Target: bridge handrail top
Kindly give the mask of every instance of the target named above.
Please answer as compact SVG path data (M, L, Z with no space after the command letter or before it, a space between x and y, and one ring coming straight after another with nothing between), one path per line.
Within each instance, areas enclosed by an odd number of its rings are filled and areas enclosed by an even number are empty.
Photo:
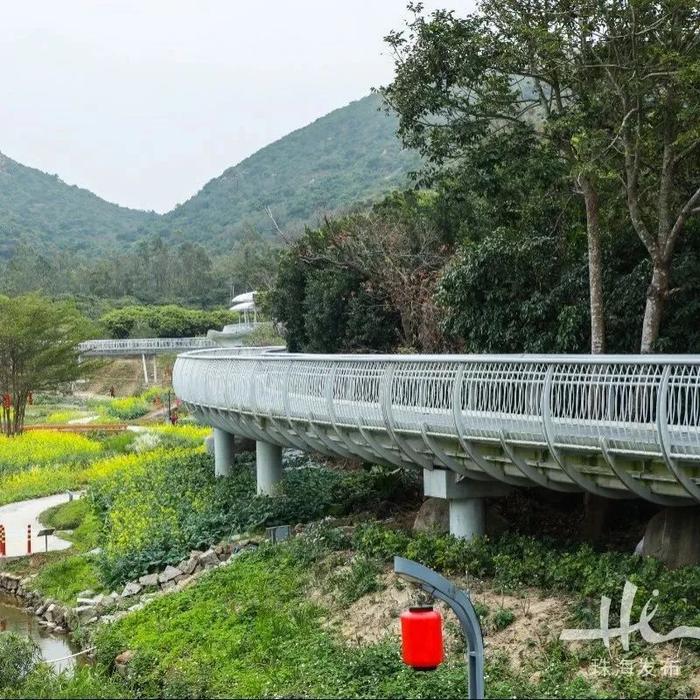
M365 362L425 363L450 362L472 364L482 363L487 364L512 363L532 364L585 365L700 365L700 354L609 354L605 355L581 354L532 354L524 353L502 354L332 354L290 353L276 347L260 348L257 354L250 346L244 354L230 348L208 348L180 353L177 358L200 360L225 360L230 359L250 361L266 360L275 362L291 360L306 362Z

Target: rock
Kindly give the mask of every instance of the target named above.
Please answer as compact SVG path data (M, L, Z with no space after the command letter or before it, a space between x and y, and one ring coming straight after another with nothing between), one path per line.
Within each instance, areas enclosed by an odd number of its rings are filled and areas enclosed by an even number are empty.
M74 611L78 619L82 623L86 622L95 616L96 610L95 606L79 606L74 609Z
M679 568L685 566L694 566L700 564L700 539L698 535L700 528L700 508L694 507L664 509L658 513L649 521L643 538L642 555L657 558L671 568Z
M47 609L49 605L49 603L48 602L44 602L36 608L35 612L36 616L40 617L44 617L43 616Z
M137 582L132 581L127 583L124 588L121 595L122 598L130 597L139 594L142 590L142 586Z
M184 573L176 567L168 565L162 573L158 577L158 582L162 585L174 580L179 576L180 576Z
M195 572L197 570L199 562L198 561L198 556L202 553L198 553L195 555L191 555L189 559L179 566L183 573L188 576Z
M212 568L218 565L219 562L215 552L211 549L210 549L198 556L198 562L202 567L207 568Z
M130 612L135 612L141 610L145 607L144 603L140 602L129 607L128 610Z
M67 634L68 632L67 628L66 628L62 626L56 626L54 630L53 631L54 634L61 635Z
M102 553L102 549L100 547L96 547L88 552L89 555L98 555Z
M444 499L430 497L426 499L421 506L414 522L413 529L418 532L434 532L445 533L449 531L449 520L448 501Z
M176 585L175 581L171 580L162 585L162 586L161 590L165 593L171 592L175 590L176 590Z
M45 619L50 622L54 622L54 614L57 608L56 603L51 603L47 608L44 614Z
M211 456L214 456L214 435L212 434L207 436L204 440L205 453Z
M81 592L77 594L77 599L84 598L90 598L94 597L95 593L93 590L88 589Z
M125 677L128 671L128 666L135 657L135 652L130 650L126 650L115 657L114 663L116 672Z
M144 587L144 588L155 587L158 585L158 581L159 577L157 573L145 575L140 577L138 581L140 585Z
M78 597L76 602L80 606L90 605L93 606L97 606L101 604L105 598L104 594L93 597Z

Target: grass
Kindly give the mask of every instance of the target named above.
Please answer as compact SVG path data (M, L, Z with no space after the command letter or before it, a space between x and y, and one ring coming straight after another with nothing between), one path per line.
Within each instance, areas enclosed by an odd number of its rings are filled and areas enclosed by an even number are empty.
M40 522L47 527L51 527L57 530L74 530L82 524L85 518L91 511L90 504L84 499L75 499L66 503L51 507L42 513L39 518Z
M60 532L61 537L72 541L73 548L52 554L56 555L41 567L36 577L32 579L31 587L41 592L44 596L66 603L74 604L77 594L84 590L90 589L96 592L103 590L104 586L99 576L96 557L87 553L97 545L101 525L93 513L89 502L83 498L53 507L43 512L39 519L43 524L61 531L66 530L73 530L70 534Z
M348 546L340 540L323 542L324 532L316 528L316 535L280 545L266 545L237 559L233 565L213 571L196 586L158 600L99 632L96 641L98 649L98 672L108 672L116 655L128 648L136 654L124 686L134 696L197 697L466 697L463 648L446 649L446 662L434 673L415 673L400 661L399 640L390 632L378 642L361 646L345 644L325 622L331 612L309 595L315 575L334 548ZM689 692L684 680L648 679L633 676L598 679L583 674L597 650L593 648L577 651L558 642L538 642L534 629L532 649L515 669L503 655L487 651L487 692L489 697L682 697ZM338 601L340 616L350 603L347 599Z

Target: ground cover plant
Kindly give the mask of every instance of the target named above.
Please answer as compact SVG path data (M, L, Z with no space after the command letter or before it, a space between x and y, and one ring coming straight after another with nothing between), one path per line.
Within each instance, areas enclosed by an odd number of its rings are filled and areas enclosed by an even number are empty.
M377 508L383 504L397 503L402 497L414 495L416 483L409 474L378 469L367 471L342 471L324 468L306 459L287 461L287 470L275 498L256 496L252 454L238 456L235 472L226 479L217 479L214 474L213 459L200 449L176 448L168 451L156 450L137 459L130 458L115 480L110 474L92 480L88 495L104 525L101 543L103 554L101 561L103 575L108 583L115 585L135 576L181 560L191 549L204 548L232 534L257 529L267 524L307 522L327 515L339 515Z
M398 636L391 631L373 643L351 644L341 638L331 621L334 616L351 616L354 597L337 596L334 603L313 594L330 567L337 567L358 554L343 531L322 525L311 525L304 536L280 545L263 544L258 550L242 554L232 564L209 573L197 585L159 599L114 624L99 629L92 641L97 647L97 664L90 672L116 683L121 693L130 697L464 697L466 692L462 641L447 644L446 663L433 673L417 673L405 667L400 660ZM513 666L502 653L487 651L487 697L685 697L689 692L687 678L648 680L635 675L600 678L586 672L599 650L571 648L550 640L537 642L535 638L523 662ZM114 658L127 648L135 654L124 675L114 673ZM496 610L488 612L490 624L497 631L511 616ZM444 546L443 537L425 537L437 551ZM567 567L565 553L553 551L561 570ZM364 562L361 578L371 577ZM364 591L366 599L376 594Z
M12 437L0 436L0 478L8 475L17 473L32 467L50 464L75 463L84 463L98 455L103 450L100 443L83 435L46 430L35 430Z

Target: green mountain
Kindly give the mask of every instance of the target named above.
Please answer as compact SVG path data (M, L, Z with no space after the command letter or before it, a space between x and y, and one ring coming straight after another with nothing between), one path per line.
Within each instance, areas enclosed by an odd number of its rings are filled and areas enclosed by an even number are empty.
M41 250L59 249L73 251L99 252L113 245L129 243L143 236L158 220L157 214L130 209L109 203L87 190L66 184L56 176L20 164L0 153L0 258L9 256L20 241L24 241Z
M58 177L21 165L0 154L0 257L7 257L21 239L45 249L80 250L91 254L126 245L156 232L167 240L198 242L214 250L225 250L251 228L269 236L274 233L274 226L267 212L268 206L281 229L291 232L318 221L326 214L375 200L394 188L406 185L406 174L420 165L418 155L403 149L395 134L397 119L380 110L380 97L370 95L331 113L261 149L208 183L192 198L165 215L128 209L107 202L86 190L65 184Z
M279 226L286 231L298 230L308 223L314 223L325 214L374 199L395 188L406 184L406 174L420 165L416 153L404 150L396 136L397 119L379 110L381 102L378 96L370 95L331 113L263 148L208 183L192 198L164 216L160 224L170 231L181 230L187 239L220 248L239 236L248 227L264 233L274 233L274 225L265 209L269 207Z

